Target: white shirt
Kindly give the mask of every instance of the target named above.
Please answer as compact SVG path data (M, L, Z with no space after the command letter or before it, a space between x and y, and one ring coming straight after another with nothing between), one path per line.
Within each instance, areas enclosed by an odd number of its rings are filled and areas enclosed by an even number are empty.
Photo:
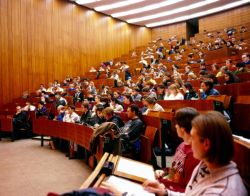
M143 115L147 115L149 111L155 111L164 112L164 110L162 106L157 103L156 102L152 109L148 108L143 114Z
M174 94L166 95L164 96L164 100L184 100L184 97L182 93L178 92L175 96Z
M81 121L80 120L80 119L79 115L74 112L70 115L69 113L65 114L65 116L63 118L63 122L73 123Z

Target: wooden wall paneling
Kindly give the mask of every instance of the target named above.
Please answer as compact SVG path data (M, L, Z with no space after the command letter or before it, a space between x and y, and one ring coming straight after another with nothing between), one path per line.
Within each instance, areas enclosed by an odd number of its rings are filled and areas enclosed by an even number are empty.
M185 22L181 22L181 23L159 27L153 28L152 31L152 40L155 40L159 38L160 36L163 39L168 39L172 36L175 35L179 38L183 37L186 38L186 24Z
M204 17L200 19L199 20L199 32L201 33L205 30L209 31L213 31L219 29L223 29L227 27L234 26L236 26L240 24L249 23L250 13L250 6L249 4L241 7L230 10L220 13L209 16Z
M82 75L88 70L90 66L98 66L100 62L113 59L127 53L136 46L145 45L151 40L151 29L144 28L143 32L139 27L126 24L83 7L66 1L56 0L1 0L0 35L1 45L0 52L1 76L0 83L2 88L0 90L0 106L5 103L11 102L13 98L21 96L23 91L27 90L31 92L37 89L40 83L44 83L47 87L49 82L53 82L54 79L62 80L67 75L75 76ZM14 86L16 90L13 92L11 91Z

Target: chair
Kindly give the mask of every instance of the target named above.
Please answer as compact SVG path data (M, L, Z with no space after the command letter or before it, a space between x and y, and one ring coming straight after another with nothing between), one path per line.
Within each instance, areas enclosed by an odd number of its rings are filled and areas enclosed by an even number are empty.
M225 110L228 110L229 108L230 103L231 99L231 96L225 95L211 95L207 97L207 100L211 100L216 101L222 103Z
M156 134L157 132L157 127L147 126L145 132L145 134L140 136L141 142L141 148L140 157L140 161L147 163L149 163L151 161L152 157L152 151Z

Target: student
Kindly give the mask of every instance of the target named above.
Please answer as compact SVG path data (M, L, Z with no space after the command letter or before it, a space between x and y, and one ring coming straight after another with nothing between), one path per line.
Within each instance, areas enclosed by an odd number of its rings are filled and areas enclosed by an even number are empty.
M176 150L171 167L172 168L167 168L163 170L156 170L155 174L158 181L164 184L166 188L170 189L175 191L184 192L187 184L190 179L192 173L194 169L199 162L198 160L193 157L193 153L191 147L191 137L190 132L192 127L191 122L194 118L199 115L196 109L190 107L186 107L178 110L175 115L176 125L175 125L178 136L183 139L183 141Z
M205 195L218 195L225 196L229 195L248 196L247 191L242 181L235 163L231 161L233 156L233 142L232 133L230 128L224 117L220 112L212 111L205 114L200 115L194 118L192 122L191 139L192 137L192 148L194 157L201 161L193 172L190 180L185 190L185 193L180 193L171 191L157 181L146 181L143 185L145 189L160 196L163 195L169 195L173 196L188 195L196 196Z

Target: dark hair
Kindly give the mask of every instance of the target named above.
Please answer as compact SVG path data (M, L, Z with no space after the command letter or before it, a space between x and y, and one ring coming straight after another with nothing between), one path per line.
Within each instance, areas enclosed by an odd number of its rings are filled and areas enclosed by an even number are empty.
M190 91L194 91L192 84L189 82L185 82L184 85L184 87Z
M139 114L139 108L136 104L132 104L129 106L127 107L130 108L132 112L135 112L135 115L138 116Z
M233 156L233 150L234 148L232 134L231 130L225 118L220 112L214 111L210 111L210 112L203 114L200 115L194 118L192 122L192 126L197 130L197 133L201 139L201 140L208 139L210 143L210 148L207 153L206 157L209 162L212 162L220 165L224 165L228 164L231 160Z
M225 74L226 75L228 75L229 79L227 82L226 80L226 84L229 84L238 82L239 78L238 80L238 77L233 74L234 73L230 71L226 71Z
M37 102L42 105L44 105L44 102L42 101Z
M182 108L176 111L175 118L176 122L180 127L184 128L186 133L190 134L191 129L192 127L192 123L191 123L194 118L199 115L199 113L195 108L189 107L184 107L186 108Z
M203 83L210 88L209 89L210 91L213 87L214 86L212 81L208 80L206 80L201 83Z
M124 95L132 104L133 100L133 99L131 95L130 94L126 94Z
M89 109L89 104L88 103L84 103L81 105L85 108Z

